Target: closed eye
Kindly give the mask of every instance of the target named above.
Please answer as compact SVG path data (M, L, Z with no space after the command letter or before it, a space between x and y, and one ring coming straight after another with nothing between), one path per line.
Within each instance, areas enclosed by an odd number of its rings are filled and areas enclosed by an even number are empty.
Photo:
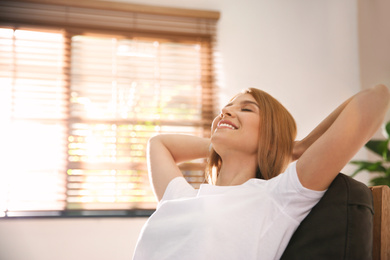
M241 111L246 112L253 112L253 110L248 108L242 108Z

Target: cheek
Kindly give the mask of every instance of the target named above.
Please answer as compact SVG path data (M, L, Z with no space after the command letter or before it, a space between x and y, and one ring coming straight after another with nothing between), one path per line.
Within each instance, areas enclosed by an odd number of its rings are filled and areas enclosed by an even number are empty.
M256 123L253 123L252 128L255 133L258 133L259 131L260 125L257 121Z
M260 122L256 121L252 121L250 124L250 135L257 140L259 136L260 128Z

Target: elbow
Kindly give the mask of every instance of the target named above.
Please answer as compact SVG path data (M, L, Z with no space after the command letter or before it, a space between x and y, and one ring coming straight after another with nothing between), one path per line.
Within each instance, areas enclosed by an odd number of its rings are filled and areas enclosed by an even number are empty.
M376 95L385 101L383 102L388 106L390 102L390 91L388 87L382 84L378 84L380 85L376 85L372 90L376 93Z
M378 129L382 123L389 108L390 104L390 93L389 88L382 84L379 84L372 88L367 91L365 95L361 96L358 108L358 114L361 120L359 127L364 128L368 128L371 135L373 135Z
M387 92L389 95L389 91L388 87L383 84L379 84L375 86L374 85L374 89L378 89L378 90Z
M388 87L382 84L378 85L374 88L377 88L379 93L378 95L383 99L384 111L385 114L388 110L390 105L390 91Z
M176 163L178 163L178 161L172 148L174 148L174 144L172 142L170 135L164 134L158 134L154 136L153 136L148 140L147 147L147 153L149 157L153 156L153 155L157 156L161 156L163 154L169 154Z
M154 149L162 144L161 137L160 135L156 135L149 138L149 139L147 143L147 149L149 155L150 151Z
M161 135L155 135L151 137L150 137L148 141L149 144L156 142L158 142L161 137L159 136Z
M379 84L371 88L363 95L363 99L370 104L371 104L372 107L375 107L379 110L375 112L377 113L375 114L379 115L381 111L385 113L389 109L390 101L390 91L388 87L382 84Z

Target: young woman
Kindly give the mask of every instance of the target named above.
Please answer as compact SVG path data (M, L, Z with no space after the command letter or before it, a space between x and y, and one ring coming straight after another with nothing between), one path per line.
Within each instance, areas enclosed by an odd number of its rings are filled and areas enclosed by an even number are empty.
M386 86L379 85L367 90L360 92L343 103L312 131L307 137L300 141L295 141L296 133L296 125L291 115L278 101L263 91L256 89L249 89L235 96L223 109L213 122L211 139L182 135L159 135L150 139L148 153L149 170L152 184L159 203L156 211L149 219L142 230L134 255L134 260L172 259L279 259L296 228L322 196L335 177L355 154L372 136L381 124L389 105L390 95ZM198 191L186 182L177 166L178 162L209 157L206 171L209 184L202 184Z

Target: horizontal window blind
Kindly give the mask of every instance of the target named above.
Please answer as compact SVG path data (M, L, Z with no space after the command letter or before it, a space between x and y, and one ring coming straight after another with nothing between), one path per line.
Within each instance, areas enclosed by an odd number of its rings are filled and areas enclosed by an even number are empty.
M66 166L66 148L68 97L68 92L63 82L64 78L64 49L65 43L61 32L54 32L26 30L17 30L0 28L0 79L1 85L0 96L2 107L2 127L6 132L4 138L7 151L2 157L6 167L1 173L1 189L0 208L3 212L8 211L31 210L59 210L65 208L65 197L66 177L64 173Z
M0 176L0 216L49 215L61 211L104 211L153 209L156 205L155 199L150 187L146 166L146 144L149 138L158 133L182 133L208 137L215 108L213 45L215 38L215 20L113 10L105 11L100 9L20 1L2 1L0 5L0 81L4 87L0 89L1 112L0 117L5 126L3 136L7 136L6 171ZM180 165L186 179L196 187L204 181L204 160L198 160ZM152 16L155 22L143 23Z

